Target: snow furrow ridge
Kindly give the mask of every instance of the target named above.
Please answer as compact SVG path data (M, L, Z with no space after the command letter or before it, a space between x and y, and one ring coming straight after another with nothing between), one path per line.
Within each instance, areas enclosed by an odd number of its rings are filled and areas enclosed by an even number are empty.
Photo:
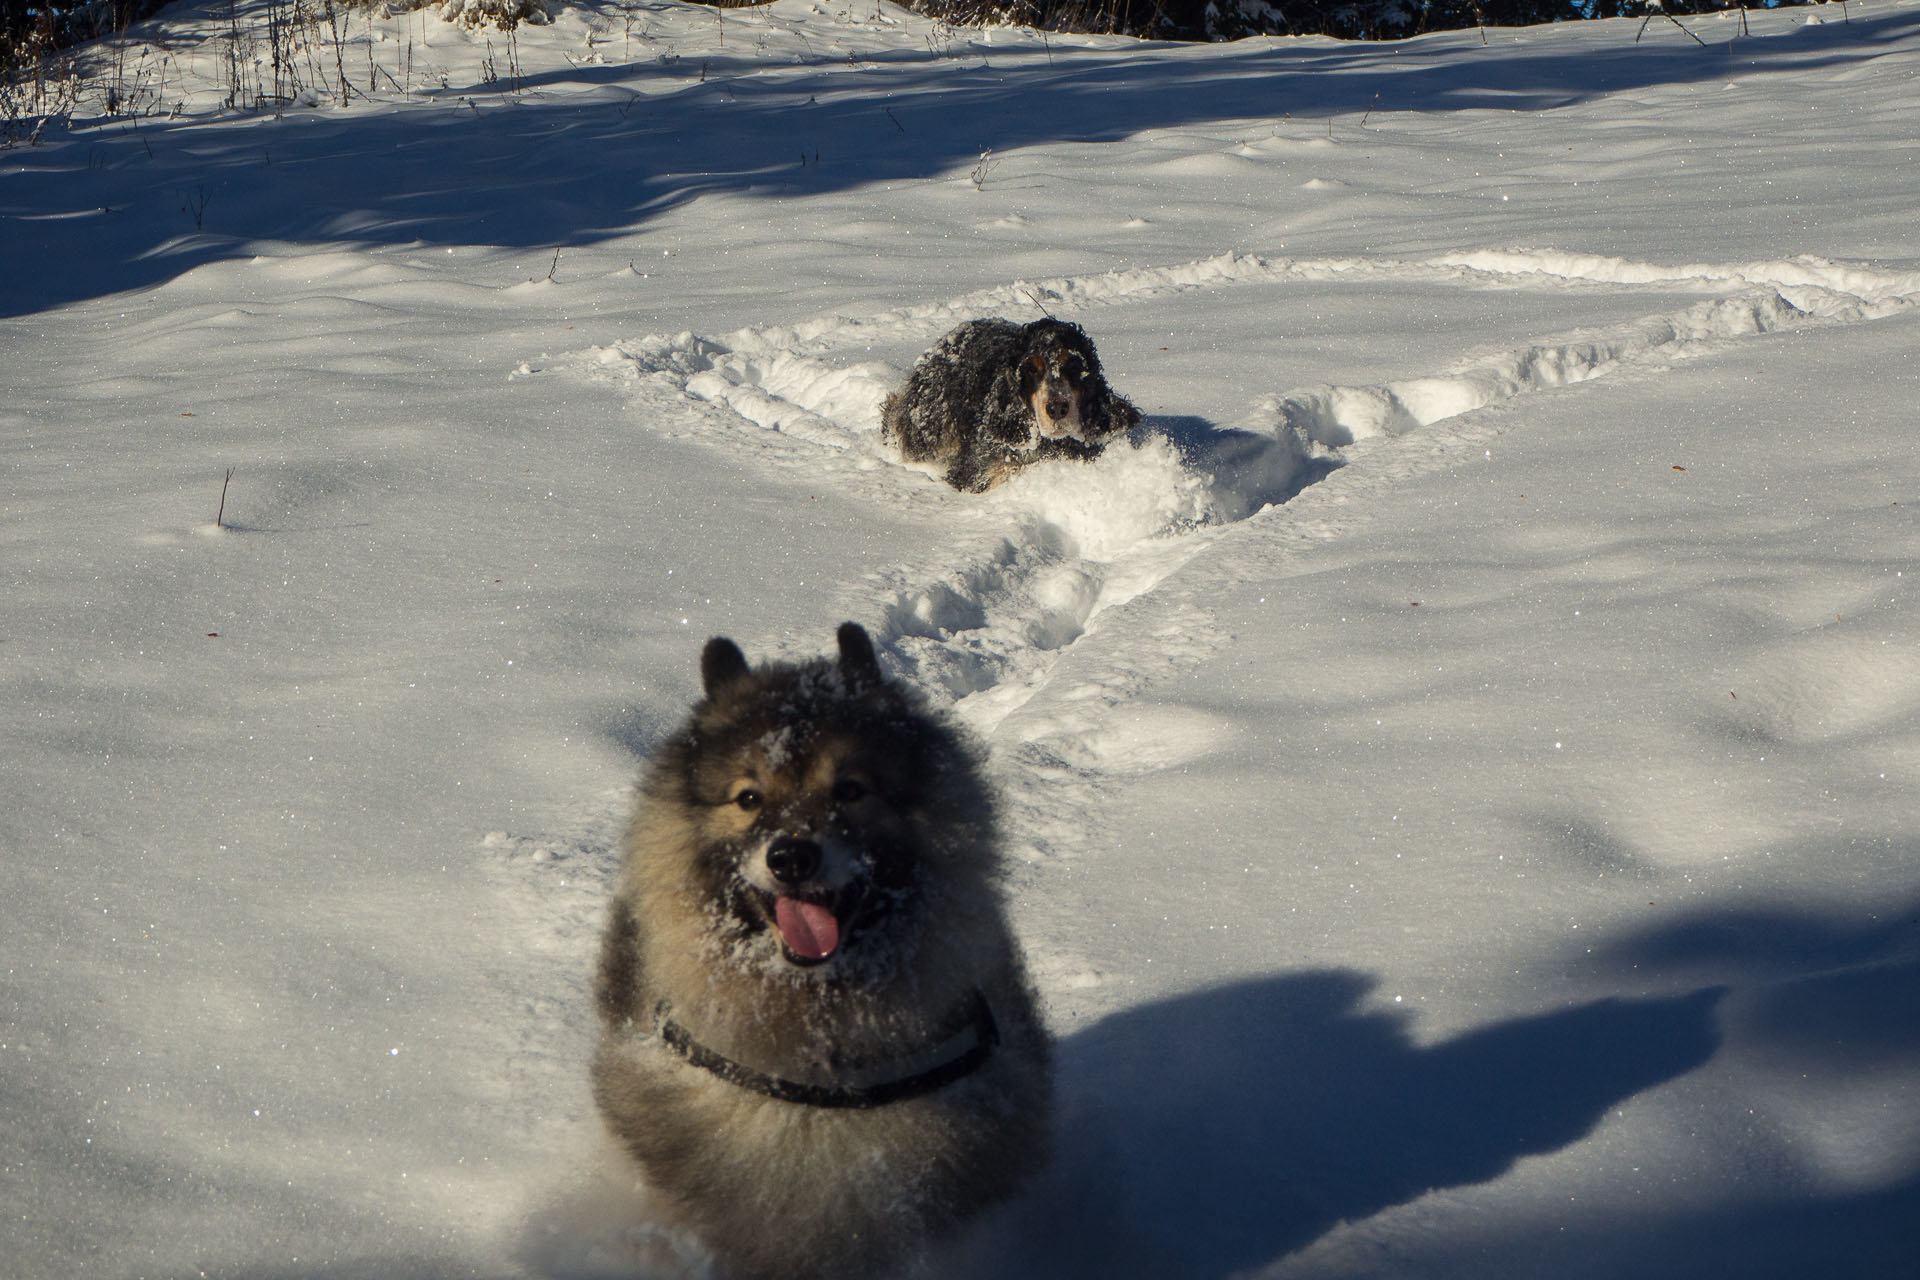
M1577 384L1629 366L1650 368L1707 353L1725 340L1765 334L1821 318L1772 289L1753 289L1731 297L1708 300L1673 315L1657 316L1590 334L1576 334L1475 360L1444 374L1371 386L1328 386L1266 397L1254 412L1269 428L1290 427L1317 444L1338 448L1373 436L1395 436L1533 391Z

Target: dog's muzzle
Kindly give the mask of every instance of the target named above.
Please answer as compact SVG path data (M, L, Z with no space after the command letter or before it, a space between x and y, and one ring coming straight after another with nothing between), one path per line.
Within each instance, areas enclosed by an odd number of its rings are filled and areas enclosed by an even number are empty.
M827 863L827 852L821 843L805 835L789 834L771 840L762 857L766 873L773 884L771 891L762 889L763 902L789 962L803 966L817 965L831 958L842 946L844 930L842 919L850 898L845 886L835 890L819 883Z

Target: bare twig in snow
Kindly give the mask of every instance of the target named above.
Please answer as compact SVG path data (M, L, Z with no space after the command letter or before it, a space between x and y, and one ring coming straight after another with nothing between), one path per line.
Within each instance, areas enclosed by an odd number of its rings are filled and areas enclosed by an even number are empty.
M983 190L985 181L989 173L998 166L999 161L992 156L992 149L989 148L981 153L979 160L971 171L969 176L971 181L977 190Z

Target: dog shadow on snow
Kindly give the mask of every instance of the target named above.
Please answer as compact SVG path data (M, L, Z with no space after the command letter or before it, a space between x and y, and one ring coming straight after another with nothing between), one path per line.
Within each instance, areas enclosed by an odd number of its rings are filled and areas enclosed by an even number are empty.
M1523 1156L1554 1151L1584 1136L1619 1102L1703 1064L1719 1045L1714 1013L1721 987L1672 998L1609 1000L1505 1022L1427 1046L1413 1040L1409 1014L1361 1006L1374 982L1351 971L1321 971L1252 980L1115 1014L1059 1044L1060 1146L1054 1171L981 1248L996 1256L963 1261L1005 1275L1157 1279L1220 1276L1269 1263L1337 1225L1439 1188L1492 1180Z

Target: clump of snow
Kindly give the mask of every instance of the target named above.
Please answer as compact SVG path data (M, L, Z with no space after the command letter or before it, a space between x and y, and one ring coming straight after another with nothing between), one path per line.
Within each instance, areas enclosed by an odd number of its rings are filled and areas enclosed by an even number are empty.
M1020 471L994 494L996 500L1032 514L1060 531L1069 554L1096 561L1110 560L1143 539L1187 530L1209 518L1211 502L1205 479L1188 471L1170 440L1149 432L1138 444L1124 441L1108 446L1097 459L1082 463L1034 466Z
M544 0L441 0L435 10L443 21L470 28L491 27L510 32L521 25L544 26L552 21Z

